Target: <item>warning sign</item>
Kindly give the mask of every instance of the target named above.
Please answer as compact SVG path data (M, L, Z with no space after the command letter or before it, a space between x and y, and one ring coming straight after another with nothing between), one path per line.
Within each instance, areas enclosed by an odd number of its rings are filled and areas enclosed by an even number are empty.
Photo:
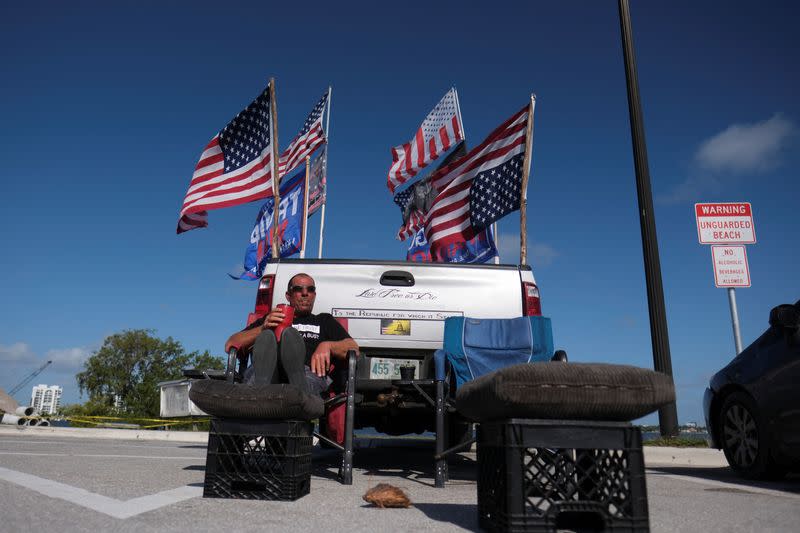
M719 288L730 287L751 287L749 271L745 246L711 246L714 267L715 281L715 286Z
M695 203L695 208L699 242L703 244L752 244L756 242L751 206L750 202L740 202L736 203Z

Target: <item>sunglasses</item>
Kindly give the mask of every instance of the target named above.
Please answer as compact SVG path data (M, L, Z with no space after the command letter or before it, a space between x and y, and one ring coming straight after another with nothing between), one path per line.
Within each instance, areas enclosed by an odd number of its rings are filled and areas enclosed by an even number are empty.
M300 293L304 290L311 294L315 293L316 289L317 288L313 285L306 286L298 285L292 285L294 286L290 287L290 292L295 293Z

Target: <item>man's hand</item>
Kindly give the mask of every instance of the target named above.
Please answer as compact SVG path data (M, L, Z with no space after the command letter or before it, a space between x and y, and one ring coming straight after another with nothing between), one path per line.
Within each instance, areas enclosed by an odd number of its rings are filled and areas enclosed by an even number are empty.
M240 350L247 350L252 347L260 333L266 329L272 329L281 323L285 316L284 313L276 308L271 311L266 317L261 327L255 327L235 333L229 338L225 344L225 353L228 353L233 346Z
M230 352L231 348L236 348L238 351L239 347L235 342L236 342L233 335L226 341L225 348L225 354L227 354Z
M313 373L320 377L325 377L328 373L331 362L331 354L330 343L327 341L323 341L318 346L312 356L311 355L310 366Z
M262 330L267 329L271 329L275 328L282 322L285 317L285 315L282 310L276 307L270 311L265 320L262 327Z

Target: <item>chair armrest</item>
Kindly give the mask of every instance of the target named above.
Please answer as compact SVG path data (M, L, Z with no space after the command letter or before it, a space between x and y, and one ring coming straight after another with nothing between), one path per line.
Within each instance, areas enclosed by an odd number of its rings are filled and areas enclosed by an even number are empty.
M434 352L435 376L435 380L440 381L445 380L446 376L446 353L443 349L439 349Z
M216 379L221 380L226 379L227 375L225 370L210 369L202 370L194 368L183 369L182 373L184 377L197 380L202 379Z
M195 368L184 368L182 371L182 375L187 378L194 379L205 379L206 377L203 371Z
M233 383L236 371L236 364L238 357L238 350L236 347L232 347L229 352L228 355L227 365L225 373L226 380L230 383Z
M348 350L346 357L348 365L348 382L355 384L357 373L357 366L359 355L356 350Z

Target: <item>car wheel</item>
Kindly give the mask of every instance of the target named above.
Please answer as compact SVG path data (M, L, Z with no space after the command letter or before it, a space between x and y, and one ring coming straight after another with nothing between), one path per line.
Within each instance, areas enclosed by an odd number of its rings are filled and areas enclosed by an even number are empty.
M771 459L769 442L765 427L756 405L750 396L741 392L735 392L726 397L719 412L718 421L718 433L725 456L731 468L742 476L749 479L761 479L774 476L774 470Z

